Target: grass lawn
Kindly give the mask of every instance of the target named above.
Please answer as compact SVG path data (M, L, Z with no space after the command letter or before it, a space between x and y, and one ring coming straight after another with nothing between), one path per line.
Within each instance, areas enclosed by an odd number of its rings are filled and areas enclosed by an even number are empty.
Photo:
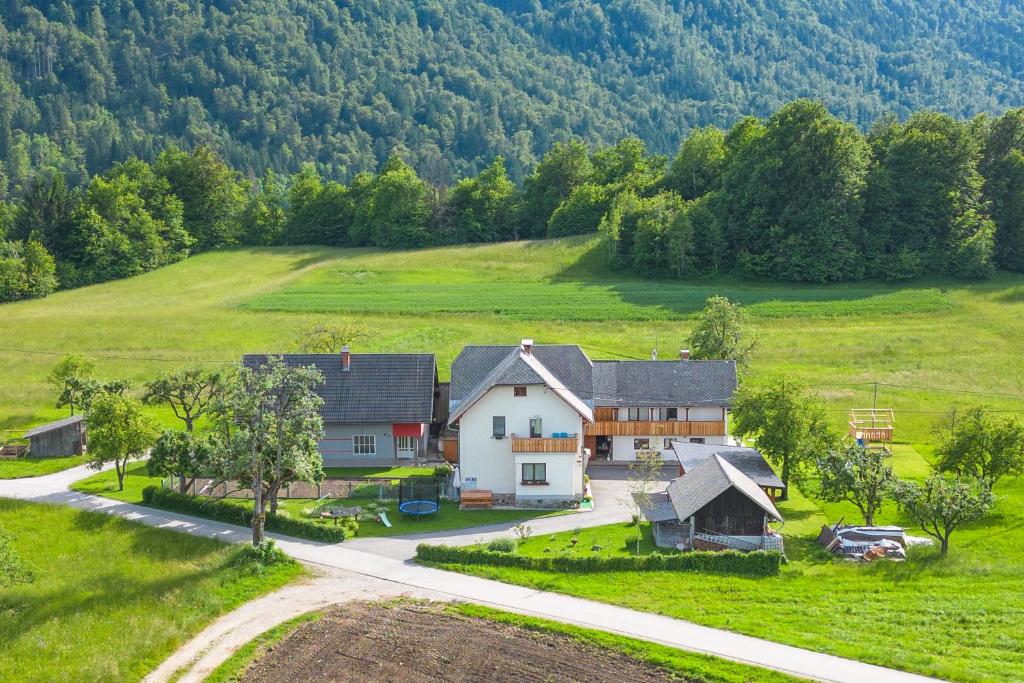
M424 476L433 476L435 467L324 467L325 477L345 479L350 478L395 479Z
M748 304L759 339L749 381L779 372L813 385L841 427L849 408L871 406L878 380L878 405L897 410L897 438L919 442L931 438L933 422L953 404L984 403L1007 410L1024 410L1024 276L1004 274L986 283L934 281L894 285L871 284L810 286L719 280L692 282L643 280L614 273L600 263L601 243L590 237L559 240L441 248L410 252L300 248L242 249L207 253L138 277L54 294L46 299L0 304L6 339L18 340L0 349L0 430L13 430L61 416L45 378L62 353L73 351L94 355L100 377L129 377L138 387L159 372L193 361L235 361L242 353L284 351L312 317L345 315L359 319L374 331L355 351L436 352L442 380L463 345L471 343L513 343L526 336L541 342L578 342L595 358L626 356L646 358L656 346L665 358L682 346L704 297L721 292ZM167 411L152 410L167 425L181 425Z
M271 567L258 574L232 562L237 550L219 542L140 525L107 515L77 511L62 507L0 499L0 526L12 536L15 549L36 574L34 583L0 589L0 681L137 681L212 619L258 596L282 586L301 573L301 566L292 563Z
M357 538L423 533L457 529L526 520L559 513L547 511L511 510L459 510L456 503L443 502L437 514L422 518L406 517L397 512L397 501L385 501L383 505L392 524L391 529L375 522L361 522ZM125 478L124 491L118 491L116 473L112 470L97 473L72 485L73 490L142 505L142 490L151 485L160 486L160 478L148 476L145 461L129 465ZM281 512L294 517L302 517L317 501L309 499L280 499ZM338 499L333 504L346 507L376 502L376 484L366 484L366 496ZM239 505L251 505L251 501L240 499L225 499ZM328 520L320 523L330 525L333 521Z
M86 456L67 456L69 457L33 458L0 459L0 479L12 479L45 475L65 470L83 464Z
M907 563L877 562L866 566L830 558L814 542L821 525L845 515L848 522L860 521L851 504L820 505L794 490L791 500L778 505L787 523L782 527L789 561L777 579L664 572L573 575L501 568L439 566L513 583L580 596L667 615L816 650L949 679L968 681L1014 681L1024 679L1024 591L1018 590L1024 583L1024 478L997 484L998 505L990 517L953 534L949 558L940 559L936 547L913 550ZM576 546L571 545L572 532L530 538L519 551L524 553L563 552L587 555L595 543L603 546L602 553L624 553L634 530L627 525L580 530ZM917 448L906 445L897 448L892 462L901 476L918 477L927 464ZM906 523L911 532L922 536L888 504L878 523Z

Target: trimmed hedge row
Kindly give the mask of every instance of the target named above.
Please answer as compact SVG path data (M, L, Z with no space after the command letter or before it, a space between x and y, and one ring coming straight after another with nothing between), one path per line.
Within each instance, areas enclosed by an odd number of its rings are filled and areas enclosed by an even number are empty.
M147 506L242 526L251 527L252 521L252 510L226 501L185 495L155 486L147 486L143 491L143 502ZM309 520L278 516L268 514L265 519L265 531L311 540L332 543L342 542L349 535L342 526L329 526Z
M417 560L461 564L485 565L555 572L584 573L623 571L681 571L738 574L750 576L777 576L784 559L780 552L769 551L756 551L745 553L737 551L697 551L670 555L655 553L639 556L574 556L556 555L545 557L534 557L470 547L420 544L417 548Z

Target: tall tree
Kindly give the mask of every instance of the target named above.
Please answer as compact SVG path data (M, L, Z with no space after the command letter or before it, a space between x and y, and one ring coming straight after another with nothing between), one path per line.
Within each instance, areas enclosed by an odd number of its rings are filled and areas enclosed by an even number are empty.
M845 442L841 447L832 449L816 460L819 478L818 497L827 502L850 502L862 513L865 525L874 526L875 514L880 511L884 502L896 480L893 469L887 462L890 452L880 449L871 449Z
M127 464L130 459L142 457L157 439L158 430L154 420L144 413L141 403L116 393L101 393L90 404L86 419L89 432L88 460L91 467L98 469L113 461L118 480L118 490L123 490Z
M214 412L218 435L218 453L212 465L221 479L238 481L253 491L252 541L255 546L262 542L268 503L275 499L280 488L291 481L317 482L322 478L322 459L316 445L322 434L322 422L318 411L320 399L313 392L314 383L321 381L312 368L288 368L278 359L272 358L264 365L255 369L240 366L217 399Z
M165 430L157 439L150 452L150 456L147 461L147 470L151 476L169 476L177 479L180 494L185 495L194 482L196 477L210 469L213 461L213 447L208 439L198 436L191 431Z
M862 272L860 221L862 197L870 156L869 148L856 128L831 116L820 103L800 100L783 106L769 120L762 135L743 143L731 157L723 175L720 205L729 241L743 270L750 274L797 281L826 282L857 278Z
M455 217L456 236L459 242L486 242L510 239L514 236L515 228L512 213L515 188L506 171L504 158L499 156L491 165L474 178L466 178L457 183L452 192L451 202Z
M399 157L395 156L388 161L383 172L375 181L367 215L370 237L374 245L391 249L421 247L429 243L427 189L414 170Z
M985 277L991 272L994 228L982 194L982 179L977 167L980 155L979 142L967 124L935 112L923 112L912 115L904 124L888 118L876 124L868 136L875 159L868 180L864 218L869 274L889 280L911 278L932 273L944 273L964 277Z
M354 320L342 318L334 320L319 320L310 322L302 331L295 341L295 345L298 351L304 353L316 354L339 353L343 347L352 345L357 341L367 337L369 333L367 326Z
M994 121L985 139L979 169L984 179L984 194L990 203L992 216L996 225L994 240L994 257L1000 267L1024 273L1024 109L1012 109Z
M749 366L750 358L757 343L756 337L748 327L746 312L740 305L723 296L714 296L708 298L695 326L688 339L693 359L704 360L732 360L736 362L738 370L745 371Z
M692 200L719 189L727 155L725 133L717 127L710 126L694 130L684 141L665 176L664 183L666 188L677 193L685 199Z
M236 172L225 164L223 160L210 147L200 146L190 153L171 147L160 154L154 165L155 172L167 180L173 192L183 203L183 226L195 242L195 250L201 251L237 243L241 231L240 218L245 202L245 189Z
M563 143L556 143L545 155L532 174L524 181L522 213L520 217L522 236L529 237L543 236L547 234L549 220L559 205L569 197L573 190L591 179L593 167L584 144L575 140Z
M731 413L733 432L737 437L753 439L756 446L769 460L781 468L780 478L788 489L790 482L801 479L807 468L816 458L834 445L835 438L823 409L815 403L803 386L785 378L772 379L757 389L746 384L737 391Z

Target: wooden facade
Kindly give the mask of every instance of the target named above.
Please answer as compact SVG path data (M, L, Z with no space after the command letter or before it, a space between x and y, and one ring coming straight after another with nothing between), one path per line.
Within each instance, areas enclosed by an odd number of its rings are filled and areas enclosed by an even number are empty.
M454 464L459 462L459 444L458 437L444 437L441 442L442 453L445 461Z
M730 487L702 508L695 515L695 532L719 534L730 536L762 536L765 528L765 511L737 489Z
M713 436L724 436L726 432L725 421L597 421L592 424L585 424L584 429L585 436L694 436L698 437Z
M29 452L32 457L60 457L83 454L87 446L87 433L84 419L26 435L29 442Z
M512 453L572 453L577 451L579 444L578 436L564 437L537 437L533 438L525 437L518 437L512 434Z

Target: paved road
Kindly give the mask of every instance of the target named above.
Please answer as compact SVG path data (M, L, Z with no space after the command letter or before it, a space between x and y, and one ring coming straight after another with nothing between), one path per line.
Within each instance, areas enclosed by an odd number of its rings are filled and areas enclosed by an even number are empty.
M582 599L419 566L411 562L357 549L354 542L331 545L272 535L285 552L299 560L394 582L410 589L435 592L449 598L469 601L520 613L578 625L773 669L808 678L839 683L906 683L933 679L694 624L680 620ZM80 467L57 474L28 480L0 480L0 496L63 504L80 509L103 512L148 525L233 542L246 542L250 537L249 529L68 491L66 486L89 472Z

